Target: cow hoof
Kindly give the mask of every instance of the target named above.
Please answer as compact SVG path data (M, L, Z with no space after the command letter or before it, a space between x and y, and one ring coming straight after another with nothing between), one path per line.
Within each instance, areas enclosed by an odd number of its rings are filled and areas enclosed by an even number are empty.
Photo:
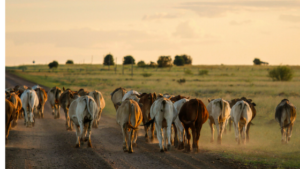
M137 147L137 143L132 143L133 148L134 147Z
M171 149L171 145L168 145L167 148L168 151L172 150Z
M164 153L164 150L162 149L159 151L162 153Z
M290 139L290 138L288 138L287 140L289 143Z
M199 149L198 148L194 148L193 151L197 153L199 152Z
M168 151L167 148L164 148L164 151Z
M129 152L128 151L126 147L123 147L123 151L125 152Z
M75 145L75 148L80 148L80 143L79 143Z
M52 115L54 115L54 112L52 112Z
M129 149L128 153L133 153L133 149Z
M91 141L90 139L88 142L88 147L93 148Z
M86 137L84 138L84 142L89 141L89 139L90 138Z

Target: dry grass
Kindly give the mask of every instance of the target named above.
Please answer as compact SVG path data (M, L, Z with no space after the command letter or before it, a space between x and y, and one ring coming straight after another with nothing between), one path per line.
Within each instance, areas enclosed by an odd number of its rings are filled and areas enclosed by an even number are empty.
M186 76L182 67L176 67L164 69L146 69L134 67L134 76L131 75L130 67L125 67L125 75L122 75L122 70L120 65L115 73L112 67L109 72L105 67L98 65L83 65L59 66L58 70L48 72L42 70L48 68L44 65L37 66L26 66L27 70L24 72L16 70L15 73L23 77L49 87L52 87L56 85L60 87L64 86L76 90L83 88L90 90L96 89L101 91L106 99L106 106L104 113L114 117L116 112L110 100L110 93L116 88L121 86L127 89L134 89L140 92L150 92L178 94L199 98L207 105L207 98L221 98L230 99L244 96L251 99L256 103L257 115L253 122L250 132L250 143L245 145L238 146L234 138L234 131L229 132L223 136L223 141L221 146L216 143L210 143L210 130L208 124L205 123L201 132L200 147L205 149L212 150L209 152L221 154L225 157L241 160L245 163L250 165L258 163L267 164L271 166L300 168L300 122L300 117L296 121L293 130L293 135L289 144L285 145L281 145L281 135L279 125L274 120L275 108L280 101L284 98L288 98L296 107L300 107L300 67L291 67L294 72L294 77L292 81L288 82L274 82L268 75L268 71L273 67L269 66L192 66L184 67L190 70L195 75L190 75ZM203 69L208 70L209 74L205 76L199 76L198 72ZM146 72L152 74L152 77L143 78L142 74ZM185 78L186 82L180 84L175 81ZM89 69L87 70L74 70L73 68ZM217 136L215 132L215 140Z

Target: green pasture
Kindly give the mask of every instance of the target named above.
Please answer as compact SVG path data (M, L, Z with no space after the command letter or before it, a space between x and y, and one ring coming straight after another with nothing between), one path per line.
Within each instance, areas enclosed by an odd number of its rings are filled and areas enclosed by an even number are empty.
M116 87L123 87L128 90L133 89L141 92L148 92L167 93L175 95L179 94L193 98L199 98L207 105L207 98L223 98L228 100L243 96L252 99L256 104L257 115L253 122L250 132L250 142L245 145L236 145L234 134L234 130L223 135L222 145L216 145L217 135L215 130L215 142L210 144L210 129L207 122L203 126L200 139L200 149L209 150L210 153L218 154L224 157L238 160L249 166L253 167L257 164L264 164L270 167L283 168L300 168L300 117L296 121L293 130L291 140L289 144L281 144L281 135L279 124L274 120L275 108L280 101L284 98L288 98L296 107L300 107L300 66L293 66L294 78L288 82L277 82L268 77L268 71L274 66L209 66L203 65L166 68L141 68L133 67L133 76L131 76L131 66L125 66L123 75L121 65L117 65L117 71L111 66L109 71L108 66L98 65L59 65L58 69L49 70L47 65L36 65L32 66L26 65L18 67L6 67L7 70L12 72L19 76L45 86L50 87L56 86L69 88L76 90L83 88L90 91L95 89L101 91L106 101L105 114L110 116L115 117L115 110L110 99L110 94ZM208 75L198 75L203 70L208 70ZM179 83L179 79L185 79L185 82Z

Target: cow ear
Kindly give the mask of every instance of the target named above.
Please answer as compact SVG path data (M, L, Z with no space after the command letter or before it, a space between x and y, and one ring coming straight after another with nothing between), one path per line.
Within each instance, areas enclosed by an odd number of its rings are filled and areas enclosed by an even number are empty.
M139 103L140 108L144 107L143 106L143 104L141 103Z
M151 93L148 97L148 98L150 101L152 97Z
M254 106L256 106L256 104L254 103L251 104Z
M156 92L154 92L154 100L156 100L157 96Z
M209 104L211 101L211 99L208 99Z
M248 99L249 102L252 102L252 99Z
M65 87L63 85L63 91L65 91Z

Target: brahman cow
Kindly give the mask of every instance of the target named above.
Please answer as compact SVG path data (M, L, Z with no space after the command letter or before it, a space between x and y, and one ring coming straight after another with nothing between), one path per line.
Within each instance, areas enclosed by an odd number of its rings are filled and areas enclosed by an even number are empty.
M15 109L15 108L12 102L11 102L7 99L5 99L5 116L6 116L5 120L6 126L5 124L5 128L6 140L8 137L11 126L11 123L17 116Z
M180 111L182 106L183 106L183 104L189 101L189 99L183 98L179 100L174 103L174 107L176 108L177 113L176 113L177 115L174 122L175 128L176 129L175 132L174 146L178 148L179 150L184 149L184 128L180 120L179 119L178 115Z
M24 91L21 96L22 106L24 110L25 114L25 123L27 127L31 126L32 124L34 127L34 111L36 112L39 104L39 100L37 95L35 91L31 89L28 89Z
M76 145L75 147L79 148L80 146L80 141L83 145L83 141L88 141L88 147L92 147L91 138L91 132L92 124L95 119L97 119L98 112L98 108L96 103L92 97L90 96L81 96L74 100L71 104L69 108L69 113L70 119L73 123L76 130ZM86 133L87 131L87 135L86 137Z
M255 106L257 105L253 102L252 103L252 99L248 99L245 97L243 97L239 99L234 99L229 102L230 104L231 109L237 102L242 100L248 103L251 109L252 113L252 117L248 126L247 125L246 137L246 141L249 142L249 136L250 136L249 134L250 128L252 124L252 120L255 118L256 114L256 110ZM229 132L231 129L231 123L232 119L231 118L227 121L229 121Z
M177 116L177 112L171 100L167 99L169 98L161 97L159 94L159 98L156 99L152 105L150 111L150 118L153 119L148 122L149 123L144 124L148 126L151 124L155 122L156 128L157 137L159 141L160 152L163 152L171 149L171 130L172 124ZM162 135L162 130L164 127L164 138ZM162 143L162 142L164 141L164 147ZM166 143L168 140L168 146L167 143Z
M105 106L105 101L101 92L96 90L95 90L91 92L90 91L89 96L93 97L93 98L95 101L97 105L99 111L98 112L97 119L94 119L93 126L95 128L97 128L101 117L102 112Z
M296 107L287 99L283 99L278 105L276 108L275 114L275 118L279 123L281 128L282 140L281 138L282 143L288 143L290 140L292 134L292 130L294 123L296 119Z
M89 95L89 92L81 88L80 90L79 88L78 95L81 96Z
M144 126L145 134L146 141L148 141L149 137L148 136L148 132L149 126L145 125L147 122L151 120L150 115L150 110L151 106L156 99L156 93L144 93L140 95L140 98L139 103L142 104L141 111L142 109L143 118L143 122ZM154 130L155 128L154 123L152 123L151 128L151 136L150 138L152 142L154 138Z
M34 90L35 90L39 100L38 111L38 113L39 117L43 118L44 116L44 107L48 97L47 92L42 88L38 86L38 87L35 88Z
M63 109L65 113L66 123L67 130L72 130L72 123L70 122L69 111L69 107L73 100L74 100L78 97L78 93L76 92L74 92L69 89L64 90L64 87L63 89L64 91L59 98L59 103L60 105Z
M60 118L60 110L59 99L62 93L62 90L58 87L56 86L52 88L48 91L48 99L50 103L52 110L52 114L53 114L55 119Z
M18 95L13 92L11 94L10 92L7 96L6 94L6 99L7 99L13 103L16 113L16 118L14 118L13 122L12 127L15 127L17 124L18 118L21 116L22 104L21 100Z
M18 95L20 98L22 94L26 89L27 91L28 87L24 85L20 86L21 85L18 85L14 87L14 90Z
M178 116L179 116L179 119L182 123L185 129L185 131L188 142L186 149L188 152L191 151L191 146L190 142L191 136L189 130L189 128L191 128L193 136L193 147L197 153L198 151L198 144L200 136L200 133L202 126L207 120L209 116L208 112L205 105L204 104L201 100L197 99L191 99L182 106Z
M209 125L211 129L211 142L214 142L214 129L213 125L215 124L217 129L218 137L218 143L221 144L222 136L223 132L226 127L226 122L230 117L230 113L231 109L229 103L221 98L217 99L211 99L213 100L208 99L209 104L208 104L207 108L209 115Z
M116 119L117 123L120 125L123 135L123 151L126 152L132 153L133 151L133 147L132 149L133 144L136 144L138 127L142 121L143 118L141 109L137 102L129 98L125 99L127 100L124 100L117 110L117 114ZM127 143L127 135L129 139L129 145ZM129 150L128 147L128 145L129 146Z
M42 88L38 85L36 85L31 88L34 90L38 88Z
M122 100L123 96L125 95L126 91L124 88L120 87L116 89L109 95L111 95L111 99L113 103L116 110L117 110L120 104L117 104L122 102Z
M140 96L138 95L140 95L137 91L131 90L127 92L126 92L122 99L122 102L128 98L132 95Z
M233 121L235 129L235 136L236 140L240 145L240 133L242 138L242 143L245 144L246 140L246 131L248 126L249 128L249 123L251 122L252 116L252 111L249 104L246 101L242 100L237 102L236 103L232 108L230 114L230 116Z

